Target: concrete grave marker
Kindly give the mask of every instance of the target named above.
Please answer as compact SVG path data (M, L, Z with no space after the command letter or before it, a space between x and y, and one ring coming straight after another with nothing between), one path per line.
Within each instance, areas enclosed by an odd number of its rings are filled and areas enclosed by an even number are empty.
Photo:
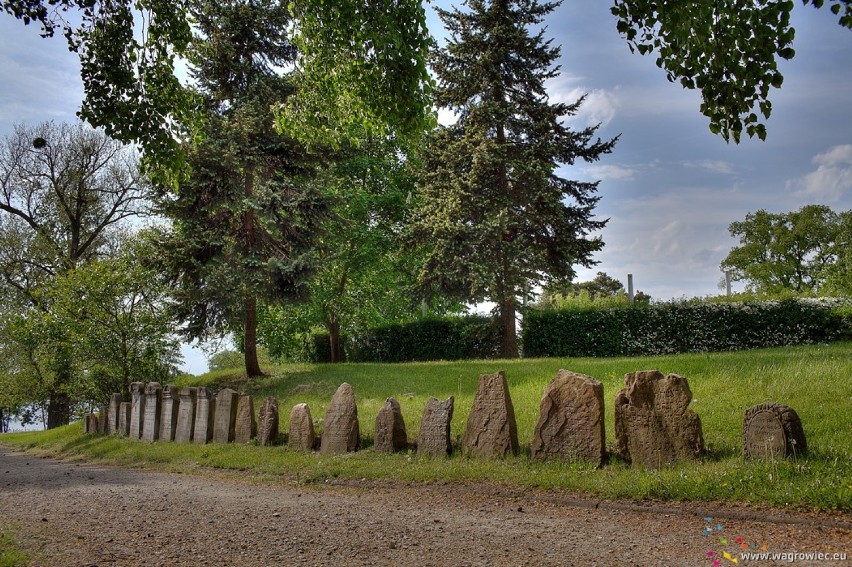
M153 442L159 439L162 395L162 388L160 384L156 382L151 382L146 385L145 390L144 425L143 424L142 438L144 441Z
M255 417L253 400L252 396L241 396L238 403L235 427L235 434L234 441L237 443L247 443L257 436L257 423Z
M535 427L531 450L533 458L558 457L567 460L583 460L600 466L605 461L606 455L604 416L603 384L589 376L560 369L556 376L547 387L541 402L539 419Z
M215 418L213 432L213 443L226 443L233 442L235 438L235 428L238 405L239 393L229 388L225 388L217 394L216 401Z
M175 441L179 408L179 392L177 386L173 385L166 385L163 389L161 406L160 421L159 438L164 441Z
M179 393L179 398L177 422L174 439L177 442L187 443L192 440L194 431L195 423L197 399L197 388L193 387L183 387Z
M519 448L515 415L504 371L493 374L484 374L480 376L475 397L462 442L463 451L475 456L487 458L517 455Z
M112 393L108 409L107 434L117 434L119 431L119 411L122 400L122 395L118 393Z
M327 409L321 443L320 452L330 454L349 452L359 450L360 434L355 401L354 389L347 383L343 383L336 391Z
M454 407L454 397L450 396L447 400L440 402L435 397L430 397L425 407L421 420L417 451L418 455L426 455L436 457L441 456L445 457L452 453L451 434L451 423Z
M84 414L83 422L84 428L84 433L89 434L94 434L97 432L98 422L98 418L96 414L92 413Z
M142 436L144 415L145 411L145 398L144 393L145 385L141 382L134 382L130 384L131 400L131 409L129 433L130 439L139 440Z
M97 416L98 420L97 427L97 433L101 435L106 435L108 428L108 406L100 406Z
M704 449L700 417L688 408L692 395L686 379L676 374L665 376L660 371L640 371L625 375L625 386L615 397L615 426L616 452L635 466L657 469L684 459L693 459L699 457Z
M807 443L801 421L795 410L783 404L771 403L763 403L747 409L744 415L743 426L743 449L745 457L771 460L804 455L807 451Z
M404 421L399 403L394 397L388 397L377 415L376 419L374 447L376 451L389 452L399 451L405 449L407 445L407 435Z
M197 390L197 395L196 416L193 437L194 443L201 444L209 443L213 437L213 430L214 418L216 407L216 400L211 389L206 387L199 387Z
M118 432L120 436L126 437L130 435L131 411L131 402L121 402L119 406L118 415L119 424L118 425Z

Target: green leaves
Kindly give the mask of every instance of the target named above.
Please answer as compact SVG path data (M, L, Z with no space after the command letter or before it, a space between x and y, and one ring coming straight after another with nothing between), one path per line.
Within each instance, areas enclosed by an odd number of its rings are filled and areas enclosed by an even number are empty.
M616 0L612 12L618 19L616 29L627 41L631 49L643 54L658 52L657 65L665 71L669 80L679 82L684 88L701 90L702 97L701 112L708 117L711 132L738 143L744 130L749 135L765 139L767 129L761 121L770 117L769 93L771 88L781 88L784 79L777 67L777 59L792 59L796 54L791 45L796 31L790 26L790 14L795 4L789 0L762 0L744 3L737 0L662 0ZM852 29L852 1L841 0L832 4L832 12L839 14L843 4L846 10L839 24ZM763 118L754 119L757 109ZM822 1L813 3L818 8Z
M431 40L426 27L425 11L420 0L402 0L391 5L357 0L326 1L322 0L307 0L289 5L296 22L293 41L299 52L295 77L296 95L279 107L278 124L282 131L308 144L335 145L365 137L382 135L392 130L409 135L419 135L429 123L428 107L431 84L426 66L426 59Z

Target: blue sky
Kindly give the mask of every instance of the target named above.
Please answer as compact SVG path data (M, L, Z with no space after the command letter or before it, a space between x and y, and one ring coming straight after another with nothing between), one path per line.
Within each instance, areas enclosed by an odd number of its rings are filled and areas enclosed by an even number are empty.
M567 177L600 181L598 215L611 220L601 235L606 244L593 270L580 270L579 280L588 280L601 270L625 283L629 272L634 275L635 287L659 299L719 294L720 262L736 242L728 235L727 225L761 208L777 213L796 210L807 204L825 204L837 210L852 210L852 30L840 28L831 12L797 4L792 21L797 30L795 59L780 65L786 79L782 88L772 92L773 109L766 142L745 139L740 145L728 144L708 131L706 119L699 113L700 96L666 81L664 73L655 66L653 56L633 55L615 30L615 19L609 12L610 3L597 0L568 0L547 19L548 35L562 46L561 75L548 86L553 100L573 100L585 93L589 97L575 120L578 126L601 123L601 137L622 136L613 153L594 164L580 164L562 173ZM82 96L77 58L68 52L63 38L41 39L35 26L25 26L4 13L0 17L0 135L6 135L17 121L73 120ZM188 352L188 368L195 373L204 369L203 357ZM444 34L439 20L428 6L430 28L437 37Z

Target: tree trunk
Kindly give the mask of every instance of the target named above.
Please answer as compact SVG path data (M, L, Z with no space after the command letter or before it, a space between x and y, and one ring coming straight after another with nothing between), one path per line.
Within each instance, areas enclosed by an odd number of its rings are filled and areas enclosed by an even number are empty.
M340 323L336 318L332 318L332 320L326 323L326 328L329 334L330 356L330 363L337 363L342 361L342 349L340 337Z
M47 414L47 428L50 429L66 425L70 422L70 400L68 394L64 392L57 392L50 396Z
M252 297L246 300L245 305L244 336L244 351L246 375L249 379L264 375L259 365L257 353L257 321L256 298Z
M501 325L503 331L501 356L508 359L519 358L520 354L516 330L516 301L514 297L510 297L500 301L500 311L499 313Z

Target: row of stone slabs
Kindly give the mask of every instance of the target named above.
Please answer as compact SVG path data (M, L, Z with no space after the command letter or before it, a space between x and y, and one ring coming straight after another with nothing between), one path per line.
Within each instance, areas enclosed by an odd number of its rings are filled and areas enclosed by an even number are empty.
M260 445L274 444L279 430L278 403L274 397L267 397L260 408L258 428L252 398L227 388L215 394L207 387L188 387L178 390L175 386L136 382L130 386L131 402L123 402L120 394L114 394L99 416L90 413L85 422L86 432L123 435L151 442L158 440L201 443L245 443L256 437ZM705 451L700 417L688 408L692 395L686 379L676 374L663 375L660 371L643 371L626 374L625 385L615 397L615 454L636 466L658 469L681 460L697 458ZM561 369L545 390L531 448L533 458L554 457L603 465L608 457L605 444L603 385L592 377ZM505 373L481 374L473 405L462 440L462 452L480 457L502 457L519 453L516 421ZM298 404L291 410L288 446L304 450L319 449L321 453L343 453L359 449L360 436L354 390L346 382L339 387L328 406L322 438L318 442L308 404ZM756 458L781 458L807 452L806 440L799 417L794 410L781 404L765 403L746 410L743 423L744 455ZM417 453L444 457L452 452L450 430L455 398L439 401L433 397L428 400L421 421ZM374 450L392 452L409 447L400 404L393 397L387 399L376 417Z

